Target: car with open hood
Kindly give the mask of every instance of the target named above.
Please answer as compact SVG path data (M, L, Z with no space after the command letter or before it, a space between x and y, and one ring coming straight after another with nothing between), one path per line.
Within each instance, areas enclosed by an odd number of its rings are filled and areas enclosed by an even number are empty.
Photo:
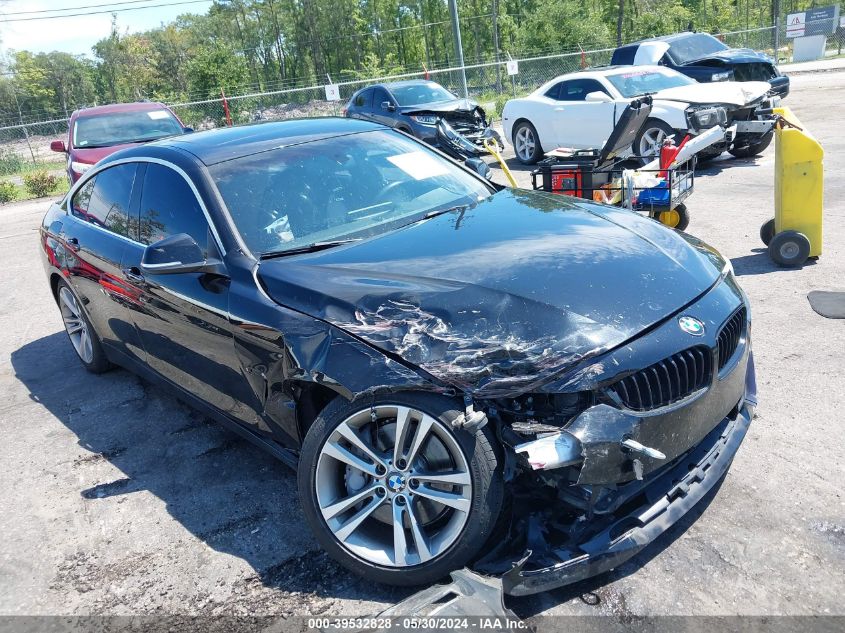
M62 200L50 206L39 232L44 265L71 344L87 370L102 373L117 364L178 392L182 399L297 469L302 511L318 542L342 564L371 581L407 586L432 582L465 565L506 578L505 589L514 594L540 591L610 569L658 537L720 482L749 427L756 400L750 337L751 311L728 262L704 242L626 210L538 192L499 188L419 140L371 122L325 117L228 128L168 139L114 153L83 175Z
M766 54L746 48L732 48L716 37L707 33L683 32L674 34L646 39L619 47L613 52L611 65L663 65L701 82L742 81L764 81L770 84L771 93L782 98L789 94L790 78L780 73L774 61Z
M725 82L702 84L671 69L660 66L621 66L595 69L566 74L550 80L525 97L509 100L504 107L502 118L505 138L513 144L517 158L525 164L532 164L541 159L546 151L561 147L580 149L597 149L603 146L625 108L635 99L651 95L653 106L651 115L634 139L632 153L638 156L655 156L666 137L674 136L677 144L687 134L694 136L716 126L732 130L723 142L708 149L711 154L718 154L726 150L739 157L753 156L763 151L770 143L773 136L772 125L760 112L773 105L768 95L770 87L766 82Z
M380 123L407 133L433 145L437 145L437 122L443 120L459 134L472 143L480 145L485 131L489 124L484 110L474 100L460 98L439 84L429 80L409 80L368 86L355 92L344 109L345 116Z

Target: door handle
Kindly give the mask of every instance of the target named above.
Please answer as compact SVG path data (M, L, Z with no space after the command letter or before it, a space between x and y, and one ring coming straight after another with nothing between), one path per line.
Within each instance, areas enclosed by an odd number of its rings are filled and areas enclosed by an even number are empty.
M137 267L132 267L123 269L123 273L126 279L131 282L136 283L142 283L145 281L145 277Z
M66 244L72 248L73 250L77 250L79 248L80 244L78 238L74 237L71 237L66 239Z
M559 107L555 107L554 110L554 111L558 112L563 111L566 109L562 106L557 106Z

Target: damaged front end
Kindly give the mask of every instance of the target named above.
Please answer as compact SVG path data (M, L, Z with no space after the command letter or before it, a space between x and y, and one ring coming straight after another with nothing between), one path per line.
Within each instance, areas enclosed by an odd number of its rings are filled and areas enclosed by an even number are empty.
M425 121L434 124L444 121L454 133L465 139L471 144L483 149L483 142L485 131L490 127L491 123L487 118L484 109L473 102L464 100L439 106L433 105L428 108L409 110L404 113L417 121ZM440 141L438 136L435 144Z
M436 125L436 146L455 160L462 161L481 176L489 180L492 174L488 166L481 157L488 152L483 144L487 142L491 142L496 150L503 149L504 145L500 136L492 127L485 127L481 133L473 133L471 140L461 134L443 118L438 118Z
M478 572L502 577L505 593L516 595L536 593L578 581L612 569L633 556L673 525L721 481L746 433L756 404L756 387L747 309L743 304L715 329L704 325L705 339L686 347L676 318L670 319L650 335L606 356L569 380L566 393L553 393L561 384L549 385L547 392L492 402L488 414L495 421L502 443L507 448L505 476L509 482L513 503L506 537L473 567ZM681 350L654 363L635 369L634 359L649 356L648 347L658 342ZM698 313L707 313L707 296L695 308Z

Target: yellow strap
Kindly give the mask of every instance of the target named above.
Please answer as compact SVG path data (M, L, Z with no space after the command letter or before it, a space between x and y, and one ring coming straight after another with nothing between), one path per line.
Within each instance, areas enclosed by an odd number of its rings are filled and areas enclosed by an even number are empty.
M499 152L494 139L490 139L488 138L483 141L484 146L490 154L494 156L499 163L512 188L519 188L510 170Z

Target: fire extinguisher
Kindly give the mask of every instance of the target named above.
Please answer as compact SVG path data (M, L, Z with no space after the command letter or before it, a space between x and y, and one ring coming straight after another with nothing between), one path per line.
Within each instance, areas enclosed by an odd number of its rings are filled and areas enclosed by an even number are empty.
M660 149L659 162L659 168L658 177L663 178L667 178L667 171L669 167L674 161L679 152L689 139L690 135L686 135L679 145L675 145L673 137L665 138Z

